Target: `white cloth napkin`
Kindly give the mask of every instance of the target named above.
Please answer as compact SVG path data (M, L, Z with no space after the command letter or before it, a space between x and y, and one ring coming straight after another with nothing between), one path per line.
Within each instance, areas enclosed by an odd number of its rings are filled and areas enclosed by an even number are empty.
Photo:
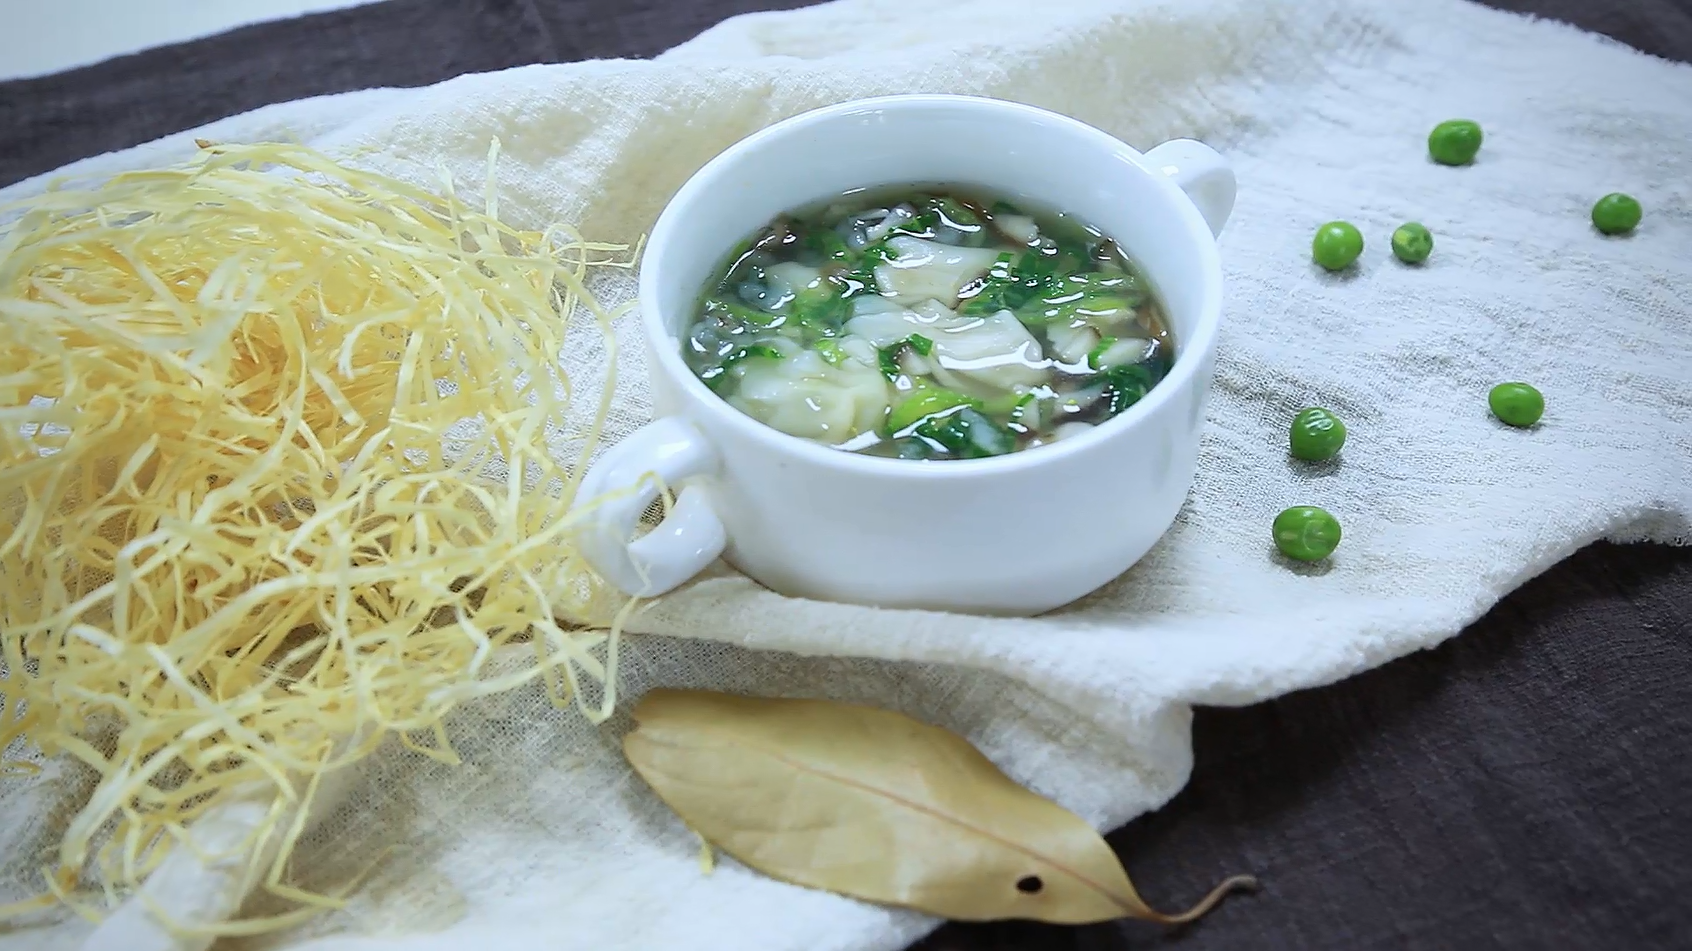
M853 699L904 710L963 732L1014 776L1106 828L1164 803L1189 772L1191 704L1244 704L1344 677L1452 636L1513 587L1597 538L1686 543L1692 520L1692 72L1555 23L1531 21L1456 1L1208 0L844 0L826 7L735 19L652 62L594 62L467 76L422 90L378 90L274 106L75 167L89 174L188 158L194 139L298 139L423 182L443 163L466 188L478 183L490 136L502 138L501 210L519 225L571 220L598 239L635 240L689 173L733 141L774 120L826 103L887 92L948 91L1022 100L1078 116L1143 149L1174 136L1197 136L1224 151L1238 167L1240 203L1221 241L1229 290L1221 355L1198 477L1180 522L1140 565L1080 605L1038 619L1002 620L824 604L779 597L723 568L646 611L626 652L621 680L630 698L655 683ZM466 764L453 770L394 747L371 761L348 798L295 853L293 875L305 887L332 890L394 846L345 908L292 933L220 943L229 949L669 949L773 951L896 949L936 922L770 881L728 862L703 876L694 840L620 761L621 719L596 729L530 691L475 703L450 723ZM87 789L55 765L38 782L0 784L0 902L35 891L52 811ZM1329 567L1297 571L1273 556L1267 526L1283 506L1322 504L1344 522L1345 539ZM1289 416L1312 403L1334 408L1351 428L1342 461L1326 468L1291 464L1285 450ZM1369 243L1357 272L1331 277L1309 263L1309 236L1334 217L1356 222ZM1476 118L1488 135L1478 163L1455 170L1428 162L1424 136L1438 120ZM1512 378L1537 384L1549 408L1536 430L1512 431L1488 417L1486 390ZM1604 239L1587 222L1593 200L1616 189L1639 197L1646 217L1632 238ZM0 935L0 947L75 948L90 927L72 916L47 916L39 928ZM635 345L619 368L618 435L643 422L649 405ZM1392 261L1386 236L1407 219L1429 225L1437 247L1424 268ZM602 351L572 357L583 386ZM1105 494L1076 504L1134 504Z

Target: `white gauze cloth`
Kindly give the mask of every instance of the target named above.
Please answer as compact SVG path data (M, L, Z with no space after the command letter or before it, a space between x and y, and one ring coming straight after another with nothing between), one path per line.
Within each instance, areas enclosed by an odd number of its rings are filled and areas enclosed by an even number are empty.
M1330 0L1045 0L1033 16L1026 0L845 0L825 7L734 19L657 59L524 67L413 90L378 90L273 106L73 168L91 174L190 158L195 135L225 141L296 139L425 184L443 163L465 187L480 180L490 137L502 139L501 214L521 227L572 221L594 239L635 241L689 174L734 141L771 122L829 102L902 91L970 93L1026 101L1088 121L1144 150L1169 137L1196 136L1224 151L1239 171L1239 204L1221 240L1228 292L1215 390L1191 501L1170 533L1135 569L1081 603L1038 619L1005 620L816 603L779 596L722 567L644 612L625 648L621 684L628 699L657 684L871 702L959 730L1017 778L1106 829L1166 802L1188 777L1192 704L1244 704L1341 678L1452 636L1515 586L1597 538L1685 542L1692 529L1692 72L1556 23L1530 21L1454 0L1395 3ZM900 948L936 925L931 919L769 881L729 861L702 875L696 841L625 766L618 750L627 715L595 728L534 689L467 705L448 724L466 764L450 769L393 745L365 765L341 803L294 852L293 877L302 887L332 891L381 859L344 908L288 933L220 942L218 948L359 951L682 948L698 951L869 951ZM35 893L53 818L88 792L82 775L52 764L37 781L0 784L0 902ZM1267 526L1284 506L1322 504L1344 523L1345 541L1326 568L1295 571L1273 556ZM1346 419L1351 437L1337 466L1292 465L1285 450L1288 419L1305 405L1327 405ZM1333 277L1312 268L1309 240L1322 221L1350 219L1369 241L1357 271ZM1452 116L1479 120L1487 143L1472 168L1439 167L1426 158L1427 130ZM625 320L613 436L644 423L650 406L633 323ZM1516 378L1538 385L1549 408L1537 429L1510 430L1488 416L1487 389ZM1616 189L1638 196L1646 214L1635 236L1607 240L1587 220L1594 199ZM4 948L76 948L92 926L59 913L0 937ZM1437 250L1422 268L1391 260L1386 236L1407 219L1430 226ZM591 392L604 350L570 355L579 392ZM1212 881L1159 884L1196 897ZM1076 505L1133 504L1101 494Z

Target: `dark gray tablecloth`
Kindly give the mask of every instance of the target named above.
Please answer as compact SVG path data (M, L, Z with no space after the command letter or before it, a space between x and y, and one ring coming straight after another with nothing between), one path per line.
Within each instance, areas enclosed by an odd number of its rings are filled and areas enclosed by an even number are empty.
M1152 903L1178 907L1230 872L1255 871L1266 886L1260 895L1235 899L1198 925L1170 933L1136 924L1070 929L1019 923L945 928L922 946L927 951L1006 949L1121 949L1168 943L1187 948L1517 948L1692 949L1692 551L1600 545L1584 551L1514 594L1456 640L1339 684L1244 709L1199 711L1195 725L1197 764L1191 784L1171 805L1110 837ZM529 63L655 54L736 12L804 6L803 0L391 0L378 4L238 30L38 79L0 83L0 184L272 102L372 86L426 84L459 74ZM1567 19L1658 55L1692 61L1692 0L1492 0L1497 6Z

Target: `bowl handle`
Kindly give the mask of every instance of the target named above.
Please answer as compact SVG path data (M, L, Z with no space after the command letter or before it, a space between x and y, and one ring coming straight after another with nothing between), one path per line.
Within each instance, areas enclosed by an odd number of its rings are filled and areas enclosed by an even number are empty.
M646 535L633 539L641 515L658 497L662 486L672 487L689 478L715 472L720 464L716 450L692 423L673 415L651 422L610 448L588 469L577 491L575 507L583 511L586 524L577 541L582 555L606 581L629 595L651 598L677 587L713 562L726 547L726 531L702 488L696 485L683 486L666 517Z
M1188 196L1215 235L1219 236L1234 206L1237 186L1235 174L1225 159L1209 146L1192 139L1176 139L1160 144L1145 154L1154 167L1170 177Z

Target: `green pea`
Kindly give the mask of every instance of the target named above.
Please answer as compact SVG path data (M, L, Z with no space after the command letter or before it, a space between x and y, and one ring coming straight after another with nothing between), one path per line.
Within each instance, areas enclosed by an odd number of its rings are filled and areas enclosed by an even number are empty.
M1341 539L1341 525L1335 517L1323 509L1312 506L1294 506L1283 511L1273 521L1272 532L1276 546L1285 556L1299 561L1314 562L1327 557L1336 549Z
M1591 219L1595 227L1605 235L1616 235L1631 232L1640 222L1642 215L1642 209L1638 201L1631 196L1621 193L1611 193L1598 200L1592 208Z
M1499 420L1511 426L1524 428L1532 426L1540 420L1544 411L1544 400L1542 394L1533 386L1520 382L1508 382L1497 385L1490 391L1488 400L1491 411Z
M1428 149L1431 158L1438 163L1451 166L1467 165L1473 161L1482 144L1483 132L1478 123L1468 120L1456 119L1438 123L1430 133L1428 139Z
M1338 454L1346 439L1346 429L1342 421L1331 411L1317 407L1303 409L1294 417L1290 429L1290 452L1298 459L1315 462L1326 461Z
M1354 263L1364 250L1364 240L1358 229L1350 223L1342 221L1332 221L1323 225L1317 230L1312 243L1312 257L1317 264L1330 271L1340 271Z
M1407 264L1420 264L1428 258L1433 248L1433 238L1430 231L1419 222L1409 222L1396 229L1391 237L1391 247L1396 257Z

